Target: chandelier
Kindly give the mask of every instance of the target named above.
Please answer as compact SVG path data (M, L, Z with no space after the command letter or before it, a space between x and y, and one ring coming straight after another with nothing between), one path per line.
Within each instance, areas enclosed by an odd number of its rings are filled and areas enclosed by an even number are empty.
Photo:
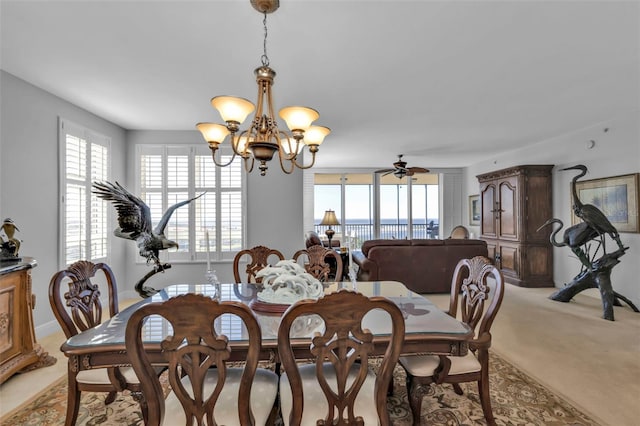
M330 131L328 127L310 125L319 117L319 113L311 108L299 106L291 106L280 109L279 116L285 121L290 133L279 129L274 112L271 88L276 74L269 64L266 45L267 39L267 14L275 11L279 6L279 0L251 0L252 6L264 15L263 23L264 31L263 54L261 58L262 65L255 70L258 92L256 105L246 99L230 96L217 96L211 99L211 104L220 114L225 125L213 123L199 123L195 126L202 134L212 152L213 162L220 167L225 167L232 163L237 154L243 159L245 170L251 173L257 160L261 176L265 175L268 168L267 162L272 160L277 151L281 168L285 174L291 174L295 168L307 169L313 166L319 147ZM230 160L224 162L218 149L228 136L233 152ZM305 147L312 156L309 164L303 165L301 155ZM240 130L241 125L255 109L255 113L248 129Z

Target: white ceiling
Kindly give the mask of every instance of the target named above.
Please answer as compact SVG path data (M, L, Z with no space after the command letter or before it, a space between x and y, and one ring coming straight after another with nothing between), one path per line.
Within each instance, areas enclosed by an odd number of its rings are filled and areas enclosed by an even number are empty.
M411 167L461 167L503 152L598 123L640 109L640 4L635 1L413 1L281 0L280 9L268 17L268 56L277 75L274 87L275 109L288 105L310 105L321 113L318 123L333 129L319 153L318 167L389 166L401 152ZM256 101L256 88L253 71L260 64L263 36L262 17L247 0L207 1L96 1L0 1L2 69L127 129L193 130L196 122L221 120L208 101L215 95L232 94Z

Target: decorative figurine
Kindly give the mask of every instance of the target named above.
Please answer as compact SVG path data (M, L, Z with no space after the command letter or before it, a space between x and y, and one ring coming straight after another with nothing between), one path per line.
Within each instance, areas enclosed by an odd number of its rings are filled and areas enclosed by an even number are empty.
M192 198L175 204L167 209L157 226L153 229L152 224L150 209L140 198L132 194L118 183L102 182L95 182L93 193L105 200L112 201L117 211L119 227L114 232L115 236L136 241L141 256L147 258L147 264L154 263L154 268L135 284L135 290L143 297L148 297L158 292L156 289L144 286L145 281L155 274L171 267L168 263L161 263L159 259L159 251L178 246L176 242L170 240L164 235L164 231L174 211L179 208L204 195L204 193Z
M301 266L293 260L280 260L274 267L269 266L262 269L256 273L256 278L261 278L262 290L257 293L258 300L268 303L281 304L291 304L303 299L319 299L324 293L323 286L321 282L310 274Z
M580 201L576 186L578 179L586 175L588 169L583 165L575 165L561 170L580 170L581 172L572 179L573 212L584 221L566 229L563 234L563 242L556 241L556 236L564 225L560 219L554 218L550 219L537 230L554 223L561 224L550 234L550 243L556 247L568 246L581 262L582 266L581 270L570 283L550 296L550 299L562 302L568 302L577 294L589 288L599 288L603 305L603 319L614 321L613 306L621 306L620 299L628 304L634 312L639 312L638 308L627 298L613 290L611 283L611 269L620 262L619 258L624 255L628 247L624 247L617 230L602 211L592 204L584 204ZM607 254L605 242L607 234L617 243L618 250ZM591 242L597 245L591 254ZM596 258L601 248L602 252L600 257Z
M16 231L20 231L11 218L6 218L0 228L4 233L6 237L6 240L0 236L0 261L20 261L21 257L18 257L21 241L14 237Z

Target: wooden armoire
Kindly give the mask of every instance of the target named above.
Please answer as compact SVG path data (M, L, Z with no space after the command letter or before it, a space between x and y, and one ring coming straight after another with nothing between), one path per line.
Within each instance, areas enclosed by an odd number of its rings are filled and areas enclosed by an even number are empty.
M487 242L490 257L502 272L507 282L524 287L553 287L553 251L549 239L551 227L546 227L539 231L536 230L552 216L552 178L551 171L554 165L522 165L479 175L481 207L481 238Z

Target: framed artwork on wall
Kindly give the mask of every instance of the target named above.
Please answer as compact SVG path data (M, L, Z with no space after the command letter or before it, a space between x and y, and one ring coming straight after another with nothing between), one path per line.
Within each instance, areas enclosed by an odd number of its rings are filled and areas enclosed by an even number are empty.
M581 181L576 182L576 189L581 204L592 204L602 211L616 229L620 232L640 233L638 186L640 173L631 174ZM583 221L575 215L572 208L572 226Z
M481 209L479 195L473 195L469 197L469 224L473 226L479 226L481 218Z

